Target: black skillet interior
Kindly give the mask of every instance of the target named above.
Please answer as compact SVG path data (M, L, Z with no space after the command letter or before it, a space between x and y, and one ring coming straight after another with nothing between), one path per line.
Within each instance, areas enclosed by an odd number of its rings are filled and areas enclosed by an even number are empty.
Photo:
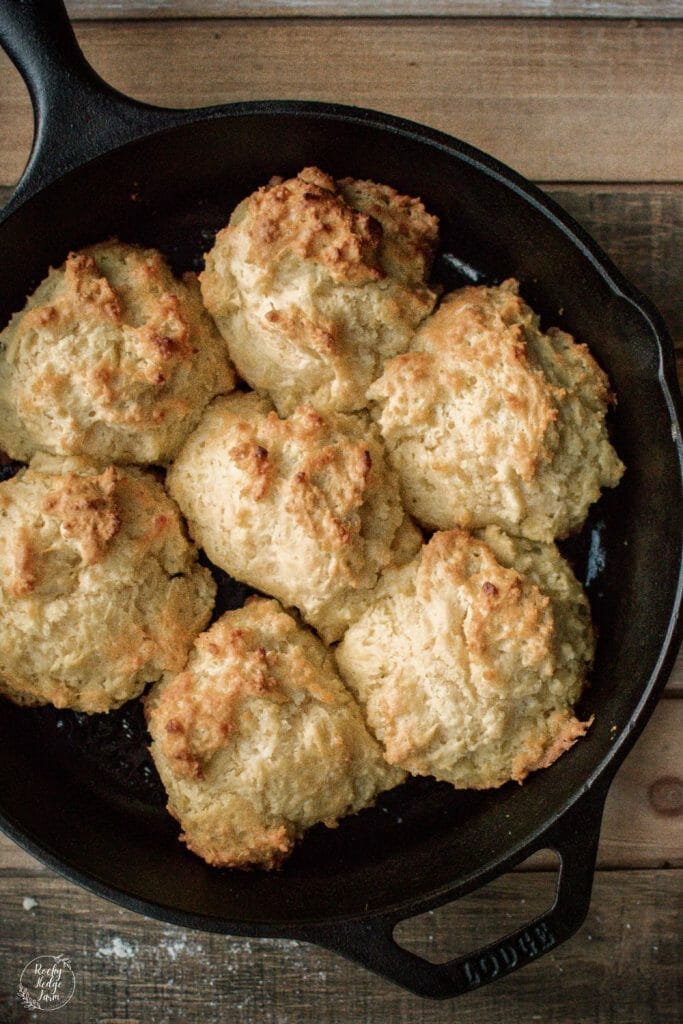
M69 250L110 236L161 247L178 270L195 267L237 200L275 173L287 175L313 162L337 176L371 177L421 197L441 219L443 244L436 275L449 287L470 277L488 281L518 276L524 296L541 312L545 325L559 324L587 342L608 372L619 399L612 421L615 443L629 470L619 488L600 502L583 534L568 545L580 576L587 580L600 639L592 684L581 703L581 714L597 716L588 736L551 768L530 778L523 787L508 785L495 792L461 793L426 779L415 780L382 798L377 807L345 821L338 830L314 829L281 871L243 873L210 869L182 848L146 754L144 729L138 704L106 718L0 706L0 810L12 834L77 878L168 919L220 930L293 934L307 922L330 921L399 907L411 912L444 894L461 892L534 843L537 837L600 772L609 777L634 727L635 714L652 694L677 595L682 521L679 456L672 435L672 415L660 377L661 354L652 323L604 273L582 241L572 240L552 211L472 161L466 148L448 150L427 133L423 139L366 115L261 106L173 130L130 145L58 180L13 213L0 229L3 259L0 271L0 322L4 323L51 264L59 263ZM225 583L221 595L227 606L242 601L245 589Z

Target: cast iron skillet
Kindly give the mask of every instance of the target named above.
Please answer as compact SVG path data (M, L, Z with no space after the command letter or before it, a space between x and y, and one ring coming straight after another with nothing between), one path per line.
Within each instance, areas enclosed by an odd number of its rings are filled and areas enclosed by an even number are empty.
M453 138L384 114L335 105L295 102L254 102L190 111L154 109L117 94L92 72L77 47L60 0L4 0L0 6L0 40L28 83L35 109L36 137L29 165L0 222L0 325L22 306L27 293L69 250L116 234L125 240L160 246L179 270L195 265L236 202L275 173L288 175L313 162L335 175L374 178L421 197L442 220L444 253L437 271L446 285L518 276L525 296L544 316L587 341L610 376L620 400L612 424L616 445L628 468L621 486L603 499L583 534L568 548L589 589L600 637L592 684L580 706L581 716L596 715L587 737L549 769L493 792L461 793L431 780L414 780L334 831L315 828L279 873L211 870L179 844L145 751L144 729L136 705L110 716L83 716L0 704L0 824L14 840L65 876L129 908L176 924L217 932L302 939L336 950L421 995L454 997L520 967L575 933L588 910L602 808L612 776L654 708L675 656L680 627L682 522L680 407L672 347L658 313L622 277L595 244L546 196L496 161ZM392 937L396 923L474 890L544 846L557 850L563 866L552 910L497 943L446 963L433 964L401 948ZM222 580L221 608L241 603L245 589Z

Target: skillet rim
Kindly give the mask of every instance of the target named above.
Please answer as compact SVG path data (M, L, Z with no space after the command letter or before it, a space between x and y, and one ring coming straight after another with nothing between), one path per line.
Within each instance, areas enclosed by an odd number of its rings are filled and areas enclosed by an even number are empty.
M126 100L140 115L140 122L128 138L111 145L101 141L96 154L43 181L39 181L39 148L36 144L17 189L0 214L0 230L16 213L56 183L77 175L87 166L149 139L217 120L259 115L274 117L283 115L341 121L408 138L422 146L433 147L500 183L549 220L599 275L617 298L625 300L642 319L658 354L657 384L665 403L679 464L683 472L683 405L676 375L673 345L662 318L650 300L633 286L590 235L566 212L537 186L501 162L458 138L412 121L366 108L312 101L286 100L259 100L183 110L168 110ZM64 861L39 844L0 813L0 826L16 843L57 872L98 895L143 914L202 931L273 937L304 937L307 927L366 921L390 917L398 920L419 914L485 884L522 860L579 802L591 794L597 797L597 812L592 825L597 831L604 798L615 772L647 722L671 670L683 629L683 563L682 559L674 599L657 661L629 718L588 778L553 813L549 824L547 817L502 857L492 860L464 879L455 880L418 898L412 897L363 914L335 915L308 921L299 917L291 923L241 920L195 914L131 895ZM678 548L683 553L683 523Z

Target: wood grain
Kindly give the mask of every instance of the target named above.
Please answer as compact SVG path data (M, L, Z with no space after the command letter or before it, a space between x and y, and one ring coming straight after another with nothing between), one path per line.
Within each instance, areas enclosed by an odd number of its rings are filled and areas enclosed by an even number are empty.
M514 17L659 18L681 18L681 9L678 0L231 0L229 6L222 0L67 0L67 8L72 18L111 18L224 17L228 13L232 17L313 16L383 16Z
M644 1020L665 1024L679 1020L671 988L679 963L677 913L682 881L680 871L598 873L590 913L580 933L564 945L506 980L449 1004L421 1000L326 951L298 942L231 938L193 932L147 920L45 876L28 879L4 878L0 926L0 1022L27 1024L39 1017L22 1010L15 993L22 968L36 955L69 953L77 984L73 1000L55 1014L60 1024L217 1024L297 1024L345 1021L367 1024L449 1024L508 1024L519 1021L539 1021L545 1024L642 1024ZM489 926L503 933L530 908L548 901L548 879L542 874L516 875L500 879L493 890L476 893L453 906L413 921L406 927L409 944L424 956L447 955L456 945L473 948ZM36 905L24 910L27 896Z
M600 865L606 867L640 866L683 867L683 774L680 754L683 737L683 700L663 699L658 705L651 720L619 771L609 793L602 826L600 848Z
M683 68L680 21L640 20L681 18L679 0L230 0L66 0L71 15L92 20L75 26L87 54L102 75L123 90L153 102L186 106L271 96L329 99L386 109L444 129L489 151L536 180L594 236L631 281L659 305L680 348L683 381L683 304L680 283L683 212ZM683 655L657 710L611 787L603 824L593 900L587 924L573 940L510 979L450 1004L423 1002L330 953L299 943L212 936L180 929L129 913L75 887L0 836L0 1024L36 1024L43 1014L30 1014L16 999L20 971L35 955L70 953L77 980L75 998L53 1016L62 1024L329 1024L449 1024L510 1024L520 1021L548 1024L670 1024L681 1019L681 1001L674 984L680 968L680 912L683 872L674 869L683 856L680 749L683 703ZM426 957L446 956L502 934L550 904L553 859L544 854L460 903L402 925L402 942ZM32 121L27 93L17 73L0 54L0 186L16 180L30 148ZM10 190L0 187L0 205Z
M153 103L187 107L245 99L281 97L332 100L384 110L420 121L465 139L535 179L606 181L683 181L683 22L427 19L352 20L194 20L80 23L76 30L86 54L100 74L119 89ZM0 58L0 183L8 184L17 178L30 148L31 120L27 91L5 57Z
M683 649L679 653L667 686L667 693L670 695L683 695ZM682 385L683 387L683 375L678 375Z
M545 184L541 186L587 230L604 249L627 278L657 306L664 318L677 346L683 347L683 290L681 286L683 239L683 186L618 186Z

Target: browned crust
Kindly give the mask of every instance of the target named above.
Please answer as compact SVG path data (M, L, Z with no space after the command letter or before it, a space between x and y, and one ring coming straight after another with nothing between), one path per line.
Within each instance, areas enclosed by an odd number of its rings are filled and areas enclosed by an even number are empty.
M517 282L511 279L496 289L474 286L461 289L447 297L437 311L424 326L418 336L420 351L398 358L404 360L402 373L428 379L432 362L439 366L457 353L458 370L449 377L449 384L455 392L468 389L468 365L472 365L472 374L476 377L487 371L505 371L505 389L501 397L512 409L518 422L524 426L509 443L509 452L519 476L526 481L531 480L540 467L552 457L547 444L548 428L558 419L558 404L565 395L564 389L552 385L530 358L526 332L535 316L519 296Z
M135 332L145 356L143 374L151 384L163 384L176 364L191 362L194 352L189 321L178 295L173 289L174 282L169 270L160 254L153 250L142 250L112 242L69 254L65 262L63 283L51 304L30 309L23 317L23 328L43 327L47 324L56 333L79 321L108 322ZM98 265L99 254L111 247L125 263L129 277L128 286L113 287ZM115 374L107 363L93 367L92 373L95 380L104 372L105 385L111 388Z
M467 595L468 613L463 623L463 634L468 649L478 660L490 663L487 675L488 684L505 686L507 681L494 668L497 650L509 640L524 643L525 664L541 668L549 676L554 669L555 624L550 599L530 580L513 569L502 566L485 543L460 528L449 531L436 533L423 549L418 579L428 581L421 586L438 586L442 571L454 586L462 589Z
M361 536L363 529L362 513L369 493L378 488L377 475L367 438L356 439L346 433L348 426L347 417L337 418L337 414L322 416L312 406L299 406L289 418L281 419L275 411L253 415L250 410L231 410L228 398L223 406L220 399L208 412L220 410L221 422L240 440L229 448L228 454L239 468L244 481L240 491L245 498L260 501L270 496L274 488L286 486L287 511L301 526L306 535L315 538L322 553L347 549ZM341 560L337 570L353 580L357 576L346 560ZM361 432L356 421L349 421L354 434Z
M356 284L380 280L385 275L378 258L382 234L381 227L372 217L358 212L344 202L332 178L316 168L305 168L294 178L285 181L276 178L250 196L247 201L249 214L249 260L262 265L269 264L287 253L322 264L336 280Z
M198 690L197 677L190 667L167 683L152 705L147 704L148 717L162 754L178 778L200 779L205 766L217 752L231 743L244 703L255 697L283 705L291 701L294 690L305 690L312 699L328 704L336 703L336 695L322 684L319 673L305 651L295 646L288 651L286 665L282 665L279 647L296 638L297 626L293 618L283 612L273 613L274 602L257 598L249 604L254 627L233 627L231 616L225 615L195 641L196 654L207 653L222 669L212 685ZM267 616L267 625L271 638L268 648L264 644L258 620Z
M31 532L23 525L14 533L13 558L13 571L11 577L5 581L5 585L11 595L17 598L25 597L33 592L40 581L39 561L37 557L37 553L31 542Z
M332 359L341 352L338 327L336 323L319 315L315 320L310 317L298 306L293 305L286 309L279 310L273 309L264 316L267 323L277 327L279 331L294 340L298 340L305 344L312 351Z
M246 828L237 836L229 825L215 822L212 826L201 830L194 829L191 835L185 832L181 833L179 838L194 853L199 856L212 866L229 868L248 869L258 866L267 870L278 868L291 851L297 838L296 831L287 825L283 825L270 829Z
M269 457L268 449L257 441L254 434L245 430L244 434L250 433L247 439L229 449L229 454L249 481L242 490L243 495L247 495L257 502L263 499L269 494L275 471L273 464Z
M163 671L180 671L193 640L209 619L214 589L207 570L197 568L193 548L184 534L179 512L156 479L140 470L110 466L98 473L85 460L44 457L2 485L1 502L8 514L2 533L5 576L1 581L10 628L17 630L22 643L35 643L37 663L24 664L17 658L5 657L0 690L17 703L48 704L94 713L107 711L138 695L147 681L158 678ZM58 599L67 620L77 625L92 586L103 609L111 602L114 627L97 631L97 624L85 615L84 633L74 640L74 668L53 665L53 641L60 647L50 622L49 606ZM162 569L161 591L150 598L151 607L140 607L136 599L148 572L154 573ZM78 666L95 663L101 666L93 675Z
M98 476L83 476L72 473L57 478L56 485L44 499L42 505L42 512L58 519L63 536L76 542L84 564L89 565L101 559L121 526L121 517L115 496L116 487L121 478L120 472L111 465Z
M177 281L160 252L111 240L68 255L63 267L51 271L25 310L13 319L2 339L15 348L36 333L40 352L55 346L62 361L55 370L51 359L22 359L12 372L16 413L29 429L20 457L25 458L37 449L90 456L103 463L118 457L119 447L132 445L134 451L120 460L152 461L156 450L160 459L169 459L168 446L178 445L172 434L182 430L182 420L215 395L234 388L234 375L222 340L202 305L198 284L193 274ZM72 372L64 362L62 348L73 335L87 337L95 349L85 358L72 355ZM54 438L45 421L45 410L55 410ZM139 441L131 432L140 431Z
M345 445L327 445L304 457L292 482L292 509L305 525L307 533L318 541L321 551L330 551L342 545L348 545L352 538L360 533L362 525L359 512L365 501L372 464L371 452L362 443L352 443Z
M584 722L578 720L570 709L563 712L558 711L548 722L548 734L544 738L528 740L525 748L513 762L511 778L521 784L531 772L549 767L566 751L572 747L587 731L593 723L594 717Z
M367 180L359 180L346 177L338 181L337 185L346 202L355 209L368 215L381 224L383 231L381 250L382 263L389 273L415 284L424 283L430 272L438 241L439 219L428 212L420 199L402 194L391 186Z

